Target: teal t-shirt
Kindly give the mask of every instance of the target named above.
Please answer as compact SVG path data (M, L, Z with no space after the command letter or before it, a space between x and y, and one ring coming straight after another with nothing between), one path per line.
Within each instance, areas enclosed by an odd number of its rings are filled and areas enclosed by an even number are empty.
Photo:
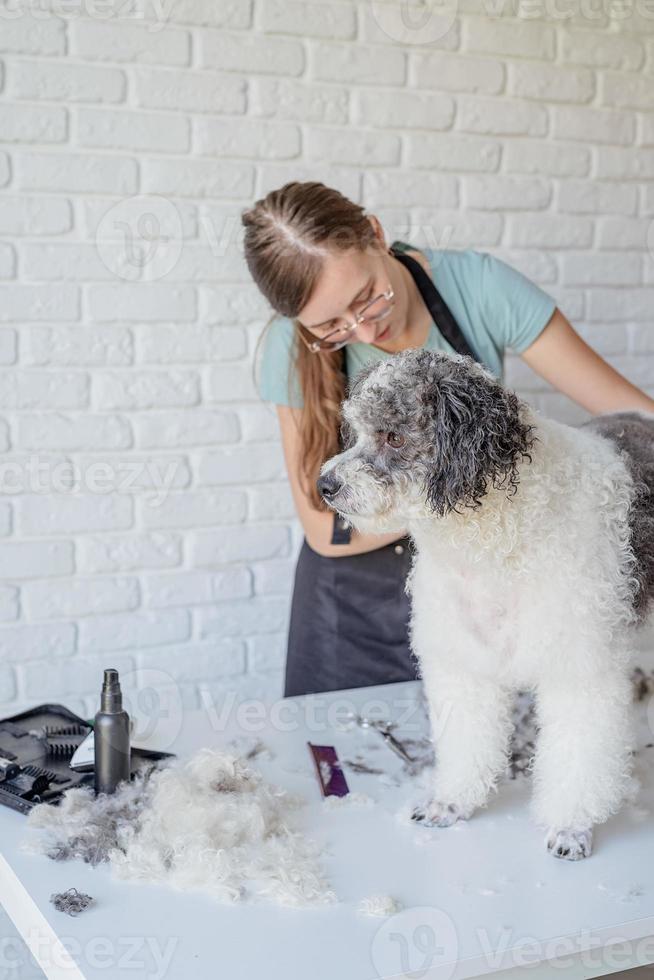
M520 354L538 337L556 309L556 300L512 266L484 251L424 248L420 251L429 259L433 279L469 344L490 371L501 381L504 375L504 352L507 347ZM262 400L299 407L303 404L300 386L293 367L295 328L292 319L279 315L269 326L263 344L259 387ZM345 370L350 381L370 360L379 361L395 355L370 344L354 342L345 345ZM424 348L456 353L432 320ZM403 251L414 246L397 241L392 244Z

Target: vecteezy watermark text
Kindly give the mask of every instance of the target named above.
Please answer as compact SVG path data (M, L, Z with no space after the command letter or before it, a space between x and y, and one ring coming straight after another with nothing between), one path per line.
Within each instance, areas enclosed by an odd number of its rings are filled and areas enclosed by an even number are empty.
M82 463L68 459L53 459L36 453L19 459L5 459L0 461L0 496L22 495L26 493L41 494L76 494L80 493L104 495L115 493L142 493L149 506L157 507L164 503L174 485L183 462L178 458L170 460L149 458L136 460L124 459L114 461L93 460Z
M35 20L82 17L98 20L142 21L150 34L158 32L168 23L173 7L174 0L1 0L0 5L0 20L16 20L26 15Z

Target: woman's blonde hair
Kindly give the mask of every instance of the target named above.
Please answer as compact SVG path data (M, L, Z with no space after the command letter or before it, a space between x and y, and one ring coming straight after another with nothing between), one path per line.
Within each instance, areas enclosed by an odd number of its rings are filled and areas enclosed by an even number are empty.
M363 251L378 246L375 231L362 206L353 203L338 191L318 182L292 181L269 193L240 214L244 228L244 254L250 272L259 289L275 311L266 324L256 345L255 358L260 345L275 318L280 314L293 320L295 329L289 368L289 396L293 374L298 378L304 404L300 428L300 467L298 479L314 506L321 511L329 509L317 492L316 483L322 463L340 450L341 417L340 406L345 396L347 382L343 349L331 352L312 353L297 334L301 333L309 342L316 338L297 321L297 314L309 300L323 269L325 255L331 251L344 251L357 248Z

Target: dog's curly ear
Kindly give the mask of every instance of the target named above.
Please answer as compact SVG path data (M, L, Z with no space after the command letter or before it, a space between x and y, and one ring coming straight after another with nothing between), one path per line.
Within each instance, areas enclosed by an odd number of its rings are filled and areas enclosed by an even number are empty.
M507 495L514 496L519 482L518 463L524 456L531 462L529 450L537 437L531 435L533 427L522 420L519 399L514 392L507 390L486 371L479 370L474 359L466 355L448 363L440 362L424 387L422 400L432 421L434 441L434 468L426 482L427 499L432 511L442 516L452 511L460 514L457 505L479 509L490 480L497 490L507 485Z

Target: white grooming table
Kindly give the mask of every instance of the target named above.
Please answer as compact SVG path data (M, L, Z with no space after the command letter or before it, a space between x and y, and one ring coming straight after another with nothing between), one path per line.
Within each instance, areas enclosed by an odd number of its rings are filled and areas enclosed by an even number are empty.
M203 710L181 711L169 742L133 738L136 744L189 756L202 746L225 746L230 737L258 735L275 756L251 762L267 779L304 796L309 803L301 815L305 833L324 844L323 866L340 901L336 905L302 909L259 904L224 905L205 895L175 892L166 887L114 880L106 866L92 867L80 861L59 862L19 850L18 843L27 832L26 817L0 806L0 900L49 980L134 978L264 980L367 980L391 977L442 980L476 977L591 978L654 961L654 748L638 750L638 771L645 784L638 802L596 830L593 855L582 862L568 862L547 855L542 832L530 823L527 808L529 778L506 779L488 805L468 821L446 829L429 829L398 819L398 811L417 795L415 781L392 782L403 766L374 729L339 730L331 722L348 708L404 722L396 736L414 738L428 731L418 682L411 682L277 701L277 710L245 733L233 709L226 724L220 719L221 705L208 702ZM351 791L374 798L374 806L323 805L307 743L334 745L341 760L371 754L389 778L344 770ZM73 886L94 896L95 904L74 918L54 909L49 896ZM393 896L404 910L388 918L365 916L356 910L362 900L374 894ZM638 745L653 741L644 701L637 709L642 723Z

